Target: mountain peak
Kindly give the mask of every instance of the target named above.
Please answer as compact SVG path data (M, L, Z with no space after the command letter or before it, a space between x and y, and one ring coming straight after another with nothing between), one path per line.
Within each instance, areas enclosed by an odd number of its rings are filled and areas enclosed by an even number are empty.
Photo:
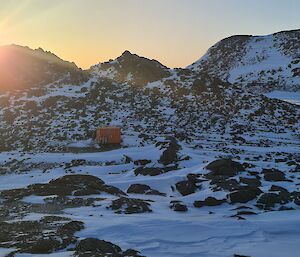
M168 68L156 60L143 57L136 54L132 54L130 51L126 50L123 54L114 60L96 65L91 67L90 72L96 76L105 77L116 80L119 83L128 83L132 85L139 86L143 86L150 82L153 82L169 76L170 72Z
M41 47L34 50L26 46L21 46L13 44L14 45L9 45L0 47L0 86L1 90L7 90L22 89L34 87L49 84L61 79L65 79L72 83L82 82L85 78L86 75L73 63L63 60L54 54L48 51L44 51Z
M296 90L300 88L300 78L299 74L300 66L300 30L294 30L290 31L285 31L263 36L259 36L239 35L226 38L220 41L210 48L202 58L187 68L198 73L205 73L211 76L220 78L231 83L236 83L253 91L253 87L262 92L267 92L276 89L283 89Z
M121 56L125 57L134 55L128 50L125 50L122 54Z

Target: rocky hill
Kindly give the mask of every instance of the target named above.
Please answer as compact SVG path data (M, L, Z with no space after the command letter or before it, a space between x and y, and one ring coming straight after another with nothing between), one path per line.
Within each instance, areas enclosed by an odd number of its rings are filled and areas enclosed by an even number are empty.
M217 77L225 81L243 86L251 91L266 92L278 89L284 89L294 91L299 90L300 86L300 30L281 32L266 36L233 36L222 40L209 49L207 53L198 61L187 67L194 72L203 72L211 76Z
M116 60L94 66L84 73L74 65L63 61L54 55L40 50L34 50L13 46L23 53L16 59L24 59L24 50L32 62L40 62L47 66L33 66L43 70L34 72L34 79L42 78L44 74L52 74L47 79L52 81L47 85L44 79L41 87L36 84L26 89L2 92L0 99L0 124L1 150L62 150L79 142L90 142L90 147L96 147L92 143L96 127L110 125L117 125L121 127L125 139L133 135L140 140L135 140L137 144L154 143L157 136L174 136L180 140L187 142L196 141L205 135L225 135L224 141L231 140L245 144L252 134L269 133L273 134L284 133L292 137L299 133L299 108L294 105L243 90L239 83L232 84L223 80L208 70L204 71L195 64L188 69L169 69L156 61L141 57L126 51ZM248 42L250 37L233 37L220 44L227 45L227 41L237 40ZM261 144L260 138L256 136L255 144ZM271 147L273 143L269 140L267 144ZM85 77L89 77L87 81L83 82ZM53 73L48 73L51 68Z
M7 90L24 89L47 85L58 80L62 83L72 83L76 84L81 83L86 79L86 75L75 64L63 60L50 52L47 52L40 48L35 50L25 47L14 45L0 47L0 90L3 91Z
M148 59L129 52L130 51L125 51L121 56L114 60L108 62L102 63L96 65L91 67L89 71L93 76L110 78L114 80L119 83L127 83L134 86L144 86L148 83L160 80L163 78L170 76L170 72L168 68L157 61Z

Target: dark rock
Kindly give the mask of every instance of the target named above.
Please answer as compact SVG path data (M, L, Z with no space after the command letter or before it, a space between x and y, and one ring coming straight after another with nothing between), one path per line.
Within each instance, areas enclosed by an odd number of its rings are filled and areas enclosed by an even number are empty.
M59 249L60 243L59 241L53 238L49 239L41 239L31 243L28 247L23 250L25 252L31 253L34 254L44 254L51 253L56 250Z
M122 255L125 257L141 257L143 256L139 255L139 252L135 250L131 249L127 249L129 250L124 251Z
M178 152L180 149L181 148L177 141L174 137L170 137L169 140L169 142L166 150L164 150L159 160L159 162L166 166L170 164L175 163L179 160L178 153Z
M45 207L46 209L50 206L57 206L62 207L59 209L70 208L75 208L85 206L89 206L93 205L95 201L100 201L105 199L103 198L78 198L80 197L73 198L69 198L64 196L62 197L49 197L44 199L45 203Z
M195 183L199 183L207 181L207 179L203 179L202 176L202 174L197 174L189 173L187 176L187 178L188 180L193 182Z
M165 194L151 188L150 186L142 184L133 184L128 188L127 193L141 194L150 195L156 195L165 196Z
M289 194L288 190L280 186L274 185L273 184L269 190L270 191L277 191L282 192L288 194Z
M267 208L274 207L275 205L276 204L285 203L285 201L283 201L279 195L280 194L270 193L265 193L261 195L257 201L257 206L260 208L266 209Z
M118 246L112 243L107 241L101 240L94 238L87 238L82 240L78 243L77 244L75 248L76 252L82 253L87 252L97 253L108 254L117 254L122 252L122 249Z
M284 173L277 169L263 169L264 179L268 181L286 181L286 178Z
M47 216L38 221L23 221L6 223L8 222L0 222L0 247L9 248L17 248L19 252L23 253L44 254L48 254L65 248L69 245L75 243L77 239L73 234L83 228L83 223L65 218L53 216Z
M142 160L138 160L134 161L134 162L135 165L139 165L144 166L152 162L150 161L152 160L143 159Z
M179 201L171 201L170 204L170 208L174 210L175 211L180 212L184 212L188 211L188 210L187 206L183 204Z
M252 178L240 177L240 183L247 184L248 186L257 187L261 186L261 183L259 178L258 177L254 178Z
M208 170L212 171L212 175L215 175L228 176L228 177L237 175L238 172L241 172L245 170L242 164L239 163L231 160L229 159L218 159L220 160L216 160L208 164L206 167Z
M240 210L249 209L253 209L251 207L247 206L240 206L231 210Z
M118 188L111 186L107 185L100 179L94 176L88 175L82 175L67 175L57 179L52 180L46 184L36 184L30 185L26 188L22 189L6 190L1 192L1 195L4 199L15 200L21 199L26 196L33 195L43 196L56 195L63 197L64 196L83 196L97 194L101 194L101 192L105 192L109 194L120 196L125 196L126 194Z
M164 170L160 168L156 168L152 167L154 168L143 167L139 167L135 169L134 172L137 177L137 175L152 176L156 176L164 173Z
M129 156L125 155L124 156L124 160L125 164L131 163L133 161Z
M208 197L203 201L195 201L194 203L194 207L201 208L199 207L208 206L215 206L220 205L226 202L226 200L224 199L219 200L213 197Z
M181 195L185 196L196 192L197 188L198 188L195 182L189 180L186 180L182 181L176 183L176 188L180 193Z
M140 213L152 212L153 211L149 208L150 204L146 201L141 199L128 198L122 197L112 201L112 204L107 208L110 208L116 212L117 213L123 213L127 214Z
M152 60L139 56L135 54L131 54L129 51L125 51L124 53L113 62L109 62L101 64L101 69L105 71L112 68L117 71L116 75L114 79L119 83L123 84L124 83L128 83L137 87L142 87L148 83L156 81L161 79L170 75L168 68L163 65L156 60ZM128 74L131 74L131 78L132 79L128 80Z
M214 176L211 180L210 184L213 185L213 190L216 191L235 191L240 189L241 187L237 180L235 179L229 179L223 176Z
M229 194L228 195L229 198L231 203L245 203L250 201L254 199L263 192L259 188L253 187L244 187L237 191L233 192Z
M257 213L250 211L239 211L238 210L237 215L257 215Z

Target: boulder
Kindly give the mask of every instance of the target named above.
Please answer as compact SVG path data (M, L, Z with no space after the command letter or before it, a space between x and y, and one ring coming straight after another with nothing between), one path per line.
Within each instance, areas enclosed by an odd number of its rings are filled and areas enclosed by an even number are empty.
M246 185L254 187L258 187L261 186L260 178L259 177L251 178L244 177L240 177L240 183L246 184Z
M169 140L168 144L167 149L163 151L162 155L160 157L159 162L166 166L170 164L175 163L179 160L178 153L178 152L180 149L181 148L177 141L174 137L170 137Z
M135 165L139 165L144 166L152 162L150 161L152 160L142 159L140 160L135 160L134 163Z
M286 178L284 173L277 169L263 169L264 179L267 181L286 181Z
M227 178L223 176L215 176L211 178L211 180L210 184L213 185L213 191L235 191L240 189L241 187L237 180L236 179L228 178Z
M212 162L207 165L206 168L207 169L211 171L211 175L218 176L218 175L223 176L227 176L229 177L237 175L238 172L241 172L245 170L242 164L239 163L231 160L232 159L220 159Z
M149 186L144 184L133 184L128 188L127 193L141 194L150 195L156 195L165 196L165 194L153 189Z
M100 179L94 176L88 175L76 174L78 175L68 175L52 180L48 183L44 184L34 184L30 185L26 188L21 189L7 190L1 192L1 196L6 199L14 200L21 199L26 196L32 195L45 196L53 195L57 195L61 197L66 196L84 196L97 194L101 194L101 192L105 192L109 194L120 196L126 196L126 194L121 190L115 187L107 185Z
M265 193L261 195L257 201L257 206L260 208L267 209L275 206L275 204L285 203L278 194L274 193Z
M190 194L195 193L198 188L198 187L194 181L189 180L185 180L176 183L176 188L180 193L183 196L189 195Z
M134 172L136 176L140 175L149 176L156 176L164 173L164 170L160 168L150 167L139 167L135 169Z
M262 193L262 192L259 188L255 187L244 187L239 190L228 194L228 197L231 203L245 203L255 199L256 197Z
M226 200L224 199L219 200L213 197L208 197L203 201L195 201L194 203L194 207L201 208L199 207L208 206L215 206L220 205L226 202Z
M84 228L83 223L78 221L73 221L67 218L52 216L45 216L41 220L31 221L4 222L0 222L0 247L9 248L17 248L19 253L45 254L49 254L65 248L69 245L75 243L77 239L74 235L74 233Z
M112 243L107 241L101 240L94 238L86 238L77 243L75 248L76 252L84 253L85 252L93 253L112 254L120 254L122 251L122 249L118 246Z
M184 212L188 211L188 209L186 205L181 203L180 201L171 201L170 204L170 208L175 211L180 212Z
M110 208L115 211L115 213L121 214L122 213L126 214L143 213L151 212L153 211L149 208L150 204L146 201L141 199L128 198L124 197L121 197L117 199L112 201L112 204L107 208Z

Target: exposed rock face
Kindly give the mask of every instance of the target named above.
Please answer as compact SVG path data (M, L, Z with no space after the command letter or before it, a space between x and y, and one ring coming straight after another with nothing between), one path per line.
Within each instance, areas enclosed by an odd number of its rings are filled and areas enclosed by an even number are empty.
M65 82L77 84L84 82L88 77L86 73L81 70L73 63L64 61L53 54L42 49L33 50L27 47L23 47L15 45L0 47L0 85L1 90L25 89L34 87L38 87L52 83L58 80L65 80Z
M257 187L261 186L261 182L259 177L252 178L240 177L240 183L246 184L246 185L250 186Z
M128 188L127 193L141 194L150 195L159 195L163 196L166 195L158 191L151 188L150 186L142 184L133 184Z
M134 172L137 177L137 175L141 175L148 176L146 175L152 176L156 176L161 174L164 173L163 169L159 168L141 167L139 167L135 169Z
M176 185L176 189L179 191L181 195L185 196L190 194L195 193L198 187L197 187L196 183L190 180L185 180L183 181L177 182Z
M259 198L257 202L257 206L263 208L267 208L274 207L276 203L277 204L282 203L287 203L281 199L279 195L275 193L263 193Z
M180 150L180 146L177 141L176 138L172 137L168 139L170 140L169 141L166 150L164 150L160 158L159 162L163 164L164 165L168 165L174 163L175 163L179 160L178 151Z
M77 243L75 249L76 251L75 256L81 257L85 257L89 256L91 257L95 256L102 257L110 256L121 257L142 257L139 253L139 252L132 249L129 249L125 251L122 250L119 246L107 241L101 240L94 238L87 238L82 240Z
M0 223L1 228L0 233L0 247L4 247L19 248L16 252L37 254L48 254L58 250L66 248L69 244L75 243L77 239L74 235L74 233L83 229L83 222L71 221L70 219L52 216L48 216L38 221L24 221L8 223L4 221Z
M89 175L67 175L60 178L51 181L47 184L35 184L31 185L26 188L2 191L0 194L2 198L12 201L21 199L26 196L32 195L45 196L53 195L64 196L84 196L96 194L101 194L101 192L105 192L109 194L120 196L127 195L122 191L115 187L107 185L100 179L96 177Z
M187 206L179 201L178 201L174 200L176 201L171 201L170 204L170 208L175 211L178 212L184 212L188 211L188 210Z
M122 213L127 214L142 213L151 212L153 211L149 208L150 204L146 201L141 199L128 198L122 197L112 201L112 204L107 208L110 208L119 214Z
M253 187L244 187L237 191L233 192L228 195L230 202L234 204L235 203L246 203L252 200L253 200L263 192L258 188Z
M207 169L212 171L212 175L215 176L219 176L217 175L224 176L228 176L228 177L237 175L237 173L245 170L243 166L239 163L231 160L229 159L221 159L212 162L206 166Z
M264 175L264 179L268 181L285 181L286 179L284 173L276 169L264 169L263 171Z
M194 202L194 206L198 208L205 206L215 206L220 205L226 202L225 198L220 200L213 197L208 197L203 201L196 201Z
M99 64L91 67L90 72L95 75L100 74L98 75L106 76L115 80L119 83L128 83L134 86L144 86L148 83L156 81L169 76L170 72L168 68L157 61L141 57L135 54L131 54L129 51L125 51L122 55L115 60L110 62Z
M117 254L122 252L121 248L118 246L109 242L102 240L101 240L94 238L88 238L81 240L76 246L76 251L81 253L88 252L98 253L105 254Z

